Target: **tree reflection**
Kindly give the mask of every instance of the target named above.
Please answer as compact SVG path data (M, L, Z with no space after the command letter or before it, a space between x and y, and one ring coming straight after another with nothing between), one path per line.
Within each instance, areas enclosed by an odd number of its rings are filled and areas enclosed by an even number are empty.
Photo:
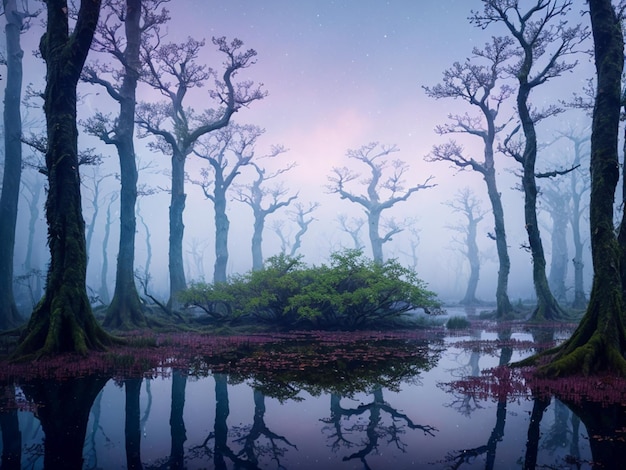
M170 418L171 440L171 451L168 468L173 469L184 468L184 443L187 438L185 425L183 417L187 376L187 372L179 369L174 369L172 376L172 390Z
M320 420L333 426L323 428L322 432L331 429L329 437L332 441L330 447L334 452L343 446L349 448L360 446L360 449L347 456L343 457L343 461L359 459L367 470L370 466L367 461L367 456L378 450L380 438L386 438L386 445L393 445L402 452L406 452L407 444L401 440L401 436L406 433L405 428L423 431L424 435L434 436L437 429L432 426L415 424L407 415L399 412L384 400L382 387L376 386L372 392L373 400L369 403L359 405L355 408L343 408L340 403L342 397L336 394L331 394L331 417ZM369 412L369 419L365 422L359 421L344 428L342 424L343 418L349 418L358 417ZM362 436L359 443L346 439L344 434L355 434ZM383 413L387 413L391 419L391 424L385 425L383 419Z
M6 385L1 388L2 394L0 397L0 429L2 436L2 445L1 468L5 470L21 469L21 456L22 436L19 425L17 410L13 404L8 402L13 401L15 396L15 385Z
M253 389L254 409L253 426L239 430L243 433L243 436L234 442L243 443L243 448L238 454L238 456L245 456L247 460L255 464L259 464L260 457L268 456L277 463L278 468L282 468L281 459L285 454L289 446L297 451L297 446L291 443L287 438L276 433L270 430L265 422L265 414L266 410L265 401L265 396L260 390ZM260 444L263 439L267 441L266 445ZM280 444L286 444L286 446Z
M44 444L44 467L48 470L54 469L83 468L83 448L90 411L95 399L109 379L96 375L89 375L84 377L68 378L64 380L35 379L22 386L24 392L27 398L37 405L37 415L41 423L45 435Z
M142 469L140 446L141 442L140 402L140 394L142 382L142 377L137 378L124 379L125 395L125 441L127 464L128 470Z

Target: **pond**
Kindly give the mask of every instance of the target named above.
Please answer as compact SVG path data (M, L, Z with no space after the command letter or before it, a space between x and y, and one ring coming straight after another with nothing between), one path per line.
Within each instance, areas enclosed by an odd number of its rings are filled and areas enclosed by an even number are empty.
M505 378L492 373L499 385L490 384L483 372L531 354L547 338L556 342L570 334L568 329L531 330L520 326L496 328L488 323L475 322L470 329L455 333L439 329L409 333L313 334L280 337L277 343L263 340L244 345L244 353L216 353L215 357L179 362L170 357L137 373L130 370L101 373L72 372L70 367L60 376L57 362L54 377L27 377L5 386L1 418L3 468L81 468L88 469L157 468L220 469L330 469L567 468L623 468L625 423L622 402L604 404L581 401L566 404L553 397L503 385Z

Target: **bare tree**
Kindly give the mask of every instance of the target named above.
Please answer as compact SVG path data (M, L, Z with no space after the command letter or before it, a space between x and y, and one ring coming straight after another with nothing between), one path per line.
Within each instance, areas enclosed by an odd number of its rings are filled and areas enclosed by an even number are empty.
M256 179L250 184L245 186L236 188L236 194L235 199L245 203L253 209L254 220L252 242L251 241L252 257L252 270L262 270L263 264L262 243L266 217L281 208L286 207L299 196L296 194L288 196L289 190L282 184L277 184L270 188L265 187L265 183L292 169L296 163L292 163L278 170L268 173L267 169L262 167L252 160L250 164L255 170L257 175ZM281 147L275 147L267 157L271 157L276 156L284 151ZM264 203L268 198L270 200L264 207Z
M581 227L581 221L589 206L583 200L584 195L590 190L590 183L589 178L585 176L583 168L588 167L588 149L587 145L590 140L590 134L581 135L572 130L564 132L560 133L561 137L567 139L573 146L573 159L572 166L577 168L569 174L570 185L569 192L571 196L569 215L570 215L570 223L574 248L574 256L572 260L574 271L574 297L572 303L572 307L580 309L587 305L587 300L584 288L583 273L584 268L583 255L584 244Z
M558 106L552 105L540 110L532 107L529 101L531 92L537 87L575 67L576 62L564 60L569 56L577 52L581 42L588 37L587 30L580 25L571 26L564 20L572 5L572 0L534 0L524 11L519 3L506 0L484 0L483 12L472 12L471 21L480 27L485 28L493 24L504 25L514 39L516 56L520 59L508 68L508 72L517 79L518 85L516 101L520 124L505 140L503 149L523 166L522 185L525 197L524 214L532 257L533 279L537 300L537 305L532 315L533 319L552 319L564 317L564 313L551 292L546 274L546 261L537 218L537 188L535 170L537 151L536 122L563 111ZM514 142L511 138L521 126L523 133L523 142Z
M571 196L568 190L564 188L564 182L559 180L554 179L541 186L540 191L541 201L549 215L552 223L550 232L551 238L551 258L548 282L551 290L556 299L560 303L565 302L567 289L565 284L565 280L567 273L568 257L567 234L568 223L571 219L570 214L570 204Z
M285 233L284 228L284 221L275 221L272 227L273 230L281 240L281 252L286 253L289 251L288 255L293 258L297 253L301 246L302 238L308 230L310 224L316 219L309 215L319 207L319 203L315 202L311 202L307 205L300 203L294 203L294 210L288 211L291 221L295 222L299 229L294 236L292 241L289 233Z
M227 282L226 270L229 255L228 250L228 239L230 224L227 214L227 193L237 175L239 175L242 167L250 164L255 155L255 149L256 141L263 131L258 126L232 124L212 133L198 141L194 154L209 162L210 168L201 169L202 180L190 180L194 184L200 186L206 198L212 202L214 207L215 235L215 258L213 282Z
M379 232L381 225L381 213L400 202L406 201L414 192L436 186L429 183L433 177L429 177L421 184L405 188L404 176L408 169L408 165L400 160L387 161L386 157L398 151L397 146L386 146L373 142L355 150L348 150L347 154L348 158L357 160L369 167L371 176L365 179L367 195L359 195L346 189L346 184L358 178L358 174L352 172L347 167L339 168L335 167L328 179L331 183L327 186L330 193L336 193L342 198L362 206L368 221L368 231L374 260L380 263L384 261L382 245L389 241L393 235L401 231L400 227L393 227L382 236ZM387 176L383 175L384 169L391 167L391 173ZM384 192L387 198L380 200Z
M349 234L352 240L355 250L361 250L363 246L360 235L360 232L366 221L364 218L358 217L353 217L349 219L346 214L339 214L336 219L340 226L341 230Z
M483 219L487 212L481 208L480 202L469 188L465 187L457 191L454 199L445 203L455 212L462 214L466 219L465 223L459 223L448 227L464 235L463 240L459 242L462 252L467 258L470 268L470 274L464 298L459 302L464 305L475 305L481 303L476 297L476 292L480 276L480 252L477 243L477 226Z
M499 120L500 106L513 94L513 89L507 84L497 85L505 76L505 64L512 57L511 38L495 37L481 49L477 48L473 50L474 57L461 64L457 62L449 69L444 72L442 83L424 88L428 96L437 99L450 98L463 100L480 110L480 116L471 116L467 114L451 114L446 125L437 126L435 130L439 134L465 134L475 136L483 141L483 160L477 160L467 154L457 142L453 141L434 147L427 160L448 162L460 170L470 169L482 175L486 185L494 220L494 231L492 237L496 243L499 265L496 293L496 315L499 319L513 311L508 295L508 282L510 266L501 194L497 187L495 158L494 160L496 135L503 130L508 122ZM481 65L479 61L484 61L487 65Z
M158 137L154 148L171 153L171 201L169 211L169 248L170 306L175 300L176 293L186 287L183 259L183 239L184 231L183 218L186 196L184 189L186 157L191 153L197 140L204 135L225 127L235 112L255 101L263 98L265 94L250 81L232 82L237 73L255 63L256 52L252 49L242 50L243 44L238 38L229 42L223 37L211 39L213 43L225 57L224 72L221 79L216 79L214 88L208 94L218 106L214 109L205 109L200 115L185 103L188 91L202 86L216 74L213 70L196 63L204 43L190 38L182 44L164 44L156 41L143 47L142 56L148 69L143 79L164 96L166 100L156 103L143 103L138 106L137 122L144 134Z
M88 64L83 71L82 78L86 82L102 86L110 97L119 105L119 113L115 119L100 113L87 120L85 126L87 131L105 143L116 146L120 165L120 233L114 296L107 310L104 322L105 326L131 328L147 325L135 282L134 273L137 187L138 174L134 146L136 91L142 68L140 56L141 41L148 41L152 31L158 31L158 27L169 19L167 10L159 7L168 0L104 0L105 16L98 26L91 50L110 56L118 66L114 66L109 62Z

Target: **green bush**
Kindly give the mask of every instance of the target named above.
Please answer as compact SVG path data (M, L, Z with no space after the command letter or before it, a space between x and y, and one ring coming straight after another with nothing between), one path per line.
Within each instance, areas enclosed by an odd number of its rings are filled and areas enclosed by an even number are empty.
M280 255L268 259L263 269L231 278L228 283L215 285L196 283L182 293L180 298L185 304L198 306L217 319L226 317L215 315L216 305L227 304L229 309L221 309L231 318L249 316L287 328L306 327L355 329L390 321L415 308L439 306L436 295L427 288L414 271L401 266L395 259L379 264L365 257L360 250L349 250L332 254L329 265L308 267L302 263L301 259Z

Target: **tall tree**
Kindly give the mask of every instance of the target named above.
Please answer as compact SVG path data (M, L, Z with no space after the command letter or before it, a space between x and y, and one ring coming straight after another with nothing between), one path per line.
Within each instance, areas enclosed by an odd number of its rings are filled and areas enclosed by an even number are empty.
M615 374L626 375L626 339L625 314L620 271L620 251L613 223L615 193L619 178L618 136L619 130L621 98L621 79L624 63L624 41L621 23L610 0L588 0L593 35L597 85L592 124L591 147L591 178L590 211L591 245L594 274L589 303L584 316L572 336L559 346L543 353L552 359L549 363L540 367L539 372L549 376L560 376L577 373L590 374L608 370ZM521 363L536 363L539 357L535 355Z
M358 174L352 172L346 167L333 169L332 175L327 178L331 182L328 186L329 192L337 194L342 198L362 206L368 220L368 231L374 260L379 263L383 263L383 244L391 239L391 237L402 230L400 227L394 226L383 235L380 235L381 217L382 212L401 202L406 201L414 192L436 186L428 183L433 177L429 177L421 184L405 188L404 174L408 171L408 165L400 160L387 161L386 158L391 154L400 150L395 146L381 146L376 141L355 150L348 150L347 157L361 162L369 167L371 176L365 180L367 184L367 195L359 195L346 189L346 184L358 178ZM391 166L392 170L388 176L383 175L385 169ZM383 193L387 199L380 200Z
M97 25L100 9L100 0L81 0L74 30L70 33L67 0L46 0L47 12L46 31L40 42L40 51L47 68L44 101L47 133L46 170L48 181L48 191L46 205L46 215L48 226L48 243L51 255L44 296L35 309L14 353L15 358L34 357L68 351L84 354L91 349L103 349L114 340L98 324L91 309L86 289L86 274L87 258L84 221L82 216L77 135L77 109L76 88Z
M107 93L119 106L119 115L114 119L99 113L86 122L88 132L99 137L104 143L116 146L120 165L120 232L114 295L105 317L104 325L117 328L129 328L145 326L146 322L134 278L137 184L138 174L134 146L136 91L142 68L140 56L140 47L142 40L147 41L146 36L169 19L167 10L158 8L167 0L105 0L104 5L106 13L98 27L92 49L112 57L119 67L95 63L85 67L82 77L84 81L104 87Z
M464 235L464 239L460 241L461 251L466 257L470 267L470 273L465 294L460 303L464 305L475 305L480 303L476 296L476 292L480 276L480 254L477 242L477 229L478 225L483 219L486 213L481 207L480 202L469 188L465 187L457 191L454 199L445 203L455 212L462 214L466 218L465 222L450 226L450 228Z
M0 330L10 328L18 325L23 321L16 305L13 288L13 273L15 238L22 166L22 122L20 106L22 91L22 59L23 55L20 38L25 14L17 9L16 0L3 0L4 15L6 19L6 60L7 72L4 99L4 168L0 199L0 268Z
M215 237L215 258L213 282L227 282L227 276L226 271L229 254L228 249L228 239L230 223L227 213L227 194L236 176L240 174L241 168L250 164L255 155L255 149L256 141L263 131L258 126L232 124L208 135L204 139L200 140L194 153L199 157L209 162L210 168L206 168L201 171L202 180L194 180L193 183L200 186L206 198L212 202L214 207Z
M237 192L236 199L250 206L253 211L254 219L252 241L251 245L252 253L252 270L258 270L262 269L264 260L262 250L263 233L267 216L274 213L280 208L288 206L293 200L297 199L298 194L287 196L288 190L281 184L277 184L272 187L265 187L265 182L274 178L288 171L295 166L294 162L278 170L270 172L253 161L249 163L255 170L257 175L254 181L250 184L244 187L237 188ZM264 207L264 199L266 203Z
M164 102L150 104L142 103L138 108L137 124L147 133L158 137L156 148L171 153L171 199L169 211L169 248L170 306L175 300L176 294L186 287L183 259L183 238L184 232L183 215L186 197L184 189L186 157L191 153L197 140L204 135L225 127L235 112L252 102L263 98L265 94L250 81L233 82L235 75L240 71L254 64L257 53L252 49L242 50L243 42L237 39L228 42L225 37L213 38L212 42L226 58L224 73L209 95L217 104L217 109L207 109L199 115L184 102L189 90L203 86L213 75L213 71L196 62L204 42L191 39L182 44L162 44L158 42L144 46L142 55L147 66L147 72L144 77L148 84L165 96Z
M580 24L570 27L565 18L571 8L572 0L534 0L525 10L520 3L507 0L483 0L484 7L483 12L472 12L471 22L484 29L493 24L505 25L516 44L515 52L520 61L509 67L509 71L518 81L516 104L524 141L518 145L511 140L514 130L507 138L504 145L506 152L523 166L522 185L525 197L524 210L525 222L532 258L533 281L537 299L537 305L532 315L533 319L553 319L563 317L564 313L551 292L546 274L546 261L537 218L537 188L535 170L537 155L537 143L536 124L539 120L558 113L561 109L553 105L541 110L534 109L529 101L531 92L537 87L575 67L576 61L568 62L563 59L577 51L578 46L587 36L586 31Z
M567 230L570 219L570 201L571 197L568 189L563 188L563 182L558 180L551 180L546 184L541 186L540 191L543 202L552 222L550 231L551 241L550 272L549 270L548 280L550 288L558 302L562 303L566 301L566 287L565 282L567 273L568 259Z
M580 309L585 308L587 304L587 299L584 288L584 280L583 271L584 267L583 256L584 241L582 236L581 221L589 206L583 200L583 196L590 190L590 185L589 178L585 177L582 162L588 163L588 151L586 146L590 139L590 134L581 135L571 131L560 134L573 144L573 157L572 166L577 168L569 174L570 182L569 192L571 196L571 203L569 211L570 219L570 224L574 249L574 256L572 260L574 271L574 297L571 305L575 308Z
M449 118L450 122L435 129L438 134L467 134L480 138L483 143L483 156L481 161L467 155L459 144L453 141L435 147L426 160L448 162L458 169L470 169L482 175L486 185L494 220L494 231L492 237L496 243L499 266L496 290L496 316L500 318L512 312L513 308L508 297L508 282L510 270L510 258L508 253L503 206L500 192L497 185L495 159L495 141L497 134L503 130L508 122L499 120L500 107L512 94L514 90L507 84L498 85L499 81L504 80L506 73L506 63L512 56L512 39L504 37L495 37L481 49L477 48L473 50L474 58L466 60L463 64L457 62L449 69L444 72L442 82L432 87L424 87L428 96L437 99L449 98L461 99L480 110L480 116L471 116L467 114L451 114ZM481 60L485 61L487 65L480 65Z

